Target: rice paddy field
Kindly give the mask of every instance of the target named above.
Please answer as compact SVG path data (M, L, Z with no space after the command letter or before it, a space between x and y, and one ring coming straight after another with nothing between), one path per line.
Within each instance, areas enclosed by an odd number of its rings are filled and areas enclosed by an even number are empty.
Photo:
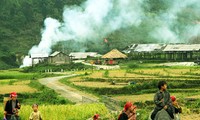
M117 105L123 107L123 103L127 101L131 101L138 106L138 112L144 116L138 119L144 120L148 119L148 115L154 107L153 100L154 95L157 90L157 82L161 80L167 81L170 94L176 96L178 100L182 106L183 110L181 117L184 120L199 120L200 116L199 117L200 109L200 85L199 87L200 81L200 66L158 66L157 64L153 65L147 64L149 65L144 65L140 67L133 68L129 68L125 67L125 69L115 70L108 70L86 71L80 71L76 73L83 75L79 76L68 79L60 80L64 83L73 86L78 89L87 91L91 93L91 92L98 95L104 95L108 96L111 100L117 101Z
M98 87L111 88L121 88L125 85L127 84L125 83L121 84L113 85L109 82L73 82L74 85L80 86L93 87L93 88Z
M112 119L112 117L109 113L108 109L106 108L104 104L98 103L96 104L90 104L72 105L39 105L39 110L41 113L44 120L85 120L91 118L92 118L93 115L98 113L104 120L108 120ZM22 120L28 120L31 113L33 111L31 105L22 105L19 114ZM3 110L1 106L1 108L0 117L3 118Z
M20 70L0 70L0 79L31 79L38 76L38 73L23 73L18 71Z
M200 66L174 66L170 67L153 65L154 64L149 64L138 67L133 68L123 67L123 69L115 70L93 70L79 71L73 72L79 76L59 80L63 83L79 90L87 92L92 93L100 98L101 103L91 104L83 104L75 105L65 104L61 105L45 104L41 103L39 107L44 119L49 119L50 115L52 120L58 120L62 119L71 120L85 120L92 117L95 113L99 113L102 117L103 120L115 120L123 106L126 101L131 101L138 106L138 114L139 112L138 120L147 120L149 114L152 110L154 106L153 101L154 94L157 90L157 82L161 80L166 80L168 84L168 89L171 95L175 95L180 103L183 109L183 113L181 115L182 120L199 120L200 106ZM8 93L12 91L16 91L19 93L37 93L38 89L30 85L34 79L43 77L45 76L38 73L22 73L18 71L12 70L10 71L1 71L0 76L0 95ZM27 120L32 110L30 104L23 104L20 113L22 119ZM114 107L118 106L117 113L110 113L110 107L116 108ZM0 117L4 115L0 112ZM106 98L102 96L106 96Z
M130 82L134 82L138 84L144 83L145 82L147 83L152 81L165 80L171 82L175 84L179 84L177 82L184 84L184 82L186 86L190 84L190 88L192 88L199 89L200 87L199 87L195 85L198 80L200 80L200 67L183 67L177 66L179 67L171 67L163 68L165 67L159 68L161 67L149 68L142 68L115 70L110 70L109 69L108 74L105 78L105 70L98 71L92 72L84 71L89 75L85 75L71 78L66 81L73 83L76 86L82 86L95 88L120 88L128 86ZM115 84L112 83L114 80ZM77 73L80 74L80 73L81 72ZM84 74L84 72L81 73ZM189 89L188 86L187 89Z
M37 89L33 88L32 88L28 85L30 82L30 80L25 80L19 81L15 79L3 79L5 80L0 80L0 89L1 87L0 92L0 94L5 94L9 93L13 91L16 91L18 93L24 93L22 92L32 93L37 91Z
M124 70L109 70L109 73L107 77L104 76L105 72L105 70L92 72L87 75L83 76L74 77L69 79L67 81L71 83L75 86L78 87L82 87L91 89L92 88L96 90L108 88L112 89L113 88L120 88L134 86L139 86L144 84L148 84L152 83L152 80L156 85L158 80L166 80L169 84L168 90L171 92L171 95L175 95L178 98L186 98L184 99L191 98L200 99L199 92L200 94L200 87L198 83L200 82L200 76L199 71L200 71L199 67L182 67L178 66L178 67L156 68L139 68ZM141 93L137 92L138 93L126 94L127 93L121 94L109 94L112 98L116 100L125 102L126 101L139 102L152 101L153 99L154 94L157 90L157 86L153 87L149 86L149 87L143 89ZM131 82L135 83L131 86L130 84ZM113 83L114 80L114 85ZM106 95L106 90L105 93Z

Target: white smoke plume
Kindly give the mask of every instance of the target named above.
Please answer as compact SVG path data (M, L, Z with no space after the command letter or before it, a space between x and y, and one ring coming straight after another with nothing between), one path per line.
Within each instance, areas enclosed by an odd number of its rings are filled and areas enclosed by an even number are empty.
M186 19L191 20L190 23L184 24L179 23L178 20L178 15L186 9L190 9L192 13L188 13L191 14L195 12L200 12L200 1L198 0L169 0L170 7L165 11L157 16L156 21L158 21L162 23L149 33L151 34L150 35L161 42L168 43L172 43L187 42L189 38L196 36L198 36L200 33L200 25L194 24L193 18L184 18L184 21L186 21ZM182 27L182 29L181 30L175 27ZM185 14L187 14L186 12Z
M198 17L200 12L200 0L159 0L166 4L167 8L163 10L159 11L155 13L146 10L145 6L151 6L149 2L150 1L152 2L153 0L88 0L79 6L64 6L63 18L62 22L52 18L46 18L44 22L44 27L42 31L42 36L41 41L39 45L33 46L29 53L30 54L39 54L37 53L49 54L52 52L51 47L56 44L60 41L66 41L71 40L80 41L95 40L106 37L109 34L119 29L128 27L133 26L139 30L139 33L143 33L139 39L143 39L143 35L149 37L152 41L152 38L160 42L165 43L172 43L185 42L192 37L200 35L200 24L197 24L200 20ZM142 23L148 26L143 28L147 30L140 29ZM149 20L153 21L153 23L144 23ZM191 11L192 15L188 15ZM134 36L130 36L133 37L134 40Z
M42 53L46 53L50 54L51 52L51 47L60 41L75 40L81 41L90 39L95 39L99 37L99 36L103 37L112 32L123 27L134 25L136 26L139 25L142 20L143 14L141 7L143 0L92 0L88 0L80 6L75 6L71 7L67 6L64 8L63 17L63 22L59 22L59 21L52 18L46 18L44 22L45 27L42 32L42 38L40 43L36 46L32 47L32 48L29 52L29 54Z
M51 52L51 47L60 41L75 40L80 41L96 39L101 36L101 37L105 37L108 34L120 28L129 26L134 25L136 26L140 24L143 14L141 7L143 0L92 0L88 0L80 6L67 6L64 8L63 17L63 22L59 22L58 20L51 18L46 18L44 22L44 28L42 31L42 36L41 41L39 45L33 46L29 52L30 55L35 54L50 54ZM25 59L23 64L27 63Z

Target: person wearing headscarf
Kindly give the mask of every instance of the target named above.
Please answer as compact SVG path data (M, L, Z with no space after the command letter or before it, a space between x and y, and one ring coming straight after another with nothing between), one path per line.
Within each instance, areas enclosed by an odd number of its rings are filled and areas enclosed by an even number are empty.
M18 100L17 99L17 93L15 92L11 92L10 95L10 100L7 101L5 106L4 113L4 120L9 120L13 119L14 116L16 120L19 120L18 110L19 110L21 106Z

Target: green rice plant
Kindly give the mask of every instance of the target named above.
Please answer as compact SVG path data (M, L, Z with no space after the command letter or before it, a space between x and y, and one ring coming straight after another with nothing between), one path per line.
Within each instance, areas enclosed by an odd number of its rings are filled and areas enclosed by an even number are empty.
M110 71L106 70L103 75L103 77L108 78L109 76L109 72Z
M27 80L27 79L31 80L35 80L35 79L47 77L57 76L59 75L55 74L50 73L52 74L46 73L26 73L19 71L2 70L1 69L0 76L0 80L3 79L18 79L22 80L23 79Z
M137 120L148 120L149 116L149 115L151 111L147 109L138 109L137 112Z
M35 73L24 73L17 71L4 71L0 73L0 79L30 79L37 78L41 76L41 74Z
M109 113L108 109L106 108L104 104L96 103L94 104L86 104L68 105L39 105L39 110L41 113L44 120L85 120L92 117L95 114L99 114L103 120L109 120L111 116ZM20 110L19 114L22 120L25 120L29 119L29 116L33 110L32 109L31 105L22 105ZM0 118L3 118L3 112L0 112ZM2 108L1 111L3 111Z
M5 80L0 80L0 85L8 85L10 83L10 79L3 79Z
M132 70L130 69L126 69L126 73L132 73Z

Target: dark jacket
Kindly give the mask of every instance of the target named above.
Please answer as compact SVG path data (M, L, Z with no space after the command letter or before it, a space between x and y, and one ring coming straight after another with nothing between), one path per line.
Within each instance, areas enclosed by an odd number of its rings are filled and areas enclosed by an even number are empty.
M172 103L170 97L170 95L168 91L162 91L164 92L159 91L157 92L156 93L154 97L154 103L156 104L156 108L154 109L158 109L161 110L166 104L168 107L172 107ZM160 101L163 99L164 99L164 102Z
M12 100L8 100L6 103L5 109L4 109L7 113L8 114L15 114L16 111L12 108ZM14 106L16 106L13 108L18 109L20 109L20 106L18 106L18 102L19 103L17 99Z
M179 108L174 106L175 114L182 113L182 108L180 106Z
M118 120L128 120L128 115L124 112L123 112L119 115Z
M159 111L163 109L165 105L167 105L167 109L166 110L172 119L173 117L174 119L174 114L173 116L174 110L171 99L170 100L170 95L168 91L163 91L162 93L159 89L158 93L157 91L154 97L154 102L156 106L154 110L151 115L151 119L155 120L154 119L155 117L158 112ZM163 99L164 101L161 100Z

